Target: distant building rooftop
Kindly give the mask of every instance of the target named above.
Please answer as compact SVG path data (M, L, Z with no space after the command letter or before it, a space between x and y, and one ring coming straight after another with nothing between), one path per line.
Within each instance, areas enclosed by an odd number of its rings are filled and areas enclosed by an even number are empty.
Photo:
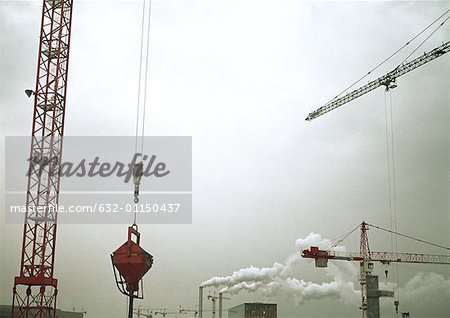
M228 318L277 318L277 304L269 303L255 302L250 303L244 303L240 305L233 307L228 310Z

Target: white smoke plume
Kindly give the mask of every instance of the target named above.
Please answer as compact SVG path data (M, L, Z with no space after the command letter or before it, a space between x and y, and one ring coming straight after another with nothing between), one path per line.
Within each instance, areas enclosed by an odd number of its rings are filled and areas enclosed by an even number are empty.
M446 279L444 275L435 273L426 273L420 272L409 281L401 291L405 300L411 303L415 303L419 301L424 301L426 297L430 301L427 303L433 303L442 298L447 300L447 303L450 303L450 280Z
M448 317L445 313L450 313L450 277L447 275L439 274L431 272L429 273L419 272L402 287L396 289L397 297L396 299L400 299L400 307L401 311L410 311L418 315L426 317ZM381 298L381 302L384 308L389 308L393 310L392 298ZM380 289L389 290L394 290L397 284L387 283L380 283Z
M330 264L326 270L328 275L334 279L330 282L320 283L309 282L299 278L293 277L293 270L298 265L300 258L300 251L311 246L318 246L325 249L331 246L331 240L323 239L319 234L311 233L305 239L299 239L295 242L296 250L293 254L289 256L283 264L276 262L270 267L265 267L261 268L252 266L238 270L228 276L218 277L214 277L202 283L201 286L212 286L216 287L225 286L220 292L226 292L234 294L244 290L249 292L253 292L257 291L263 294L270 296L280 295L292 297L299 303L311 299L321 299L327 297L331 297L340 299L346 302L357 303L359 293L355 288L354 283L357 279L356 269L350 264L346 262L339 262L340 264ZM342 246L338 250L345 250Z

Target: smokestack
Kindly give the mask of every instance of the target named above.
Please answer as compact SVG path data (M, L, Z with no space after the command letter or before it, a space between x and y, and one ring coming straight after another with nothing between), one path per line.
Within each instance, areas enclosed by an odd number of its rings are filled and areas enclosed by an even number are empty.
M200 286L199 289L199 305L198 312L199 314L198 318L202 318L203 306L203 286Z
M221 291L219 294L219 318L222 318L222 306L223 294Z

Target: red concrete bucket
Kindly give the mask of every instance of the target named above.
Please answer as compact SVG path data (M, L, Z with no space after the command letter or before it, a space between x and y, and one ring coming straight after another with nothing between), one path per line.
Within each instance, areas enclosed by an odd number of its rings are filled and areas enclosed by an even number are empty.
M128 228L128 240L115 251L111 256L114 268L118 270L121 278L117 277L115 270L116 280L119 289L123 293L129 296L136 297L139 291L139 283L142 278L152 266L153 262L153 257L147 252L139 246L140 234L137 230L137 225L136 228L132 226ZM136 243L132 239L132 234L136 235ZM126 293L123 287L125 282Z

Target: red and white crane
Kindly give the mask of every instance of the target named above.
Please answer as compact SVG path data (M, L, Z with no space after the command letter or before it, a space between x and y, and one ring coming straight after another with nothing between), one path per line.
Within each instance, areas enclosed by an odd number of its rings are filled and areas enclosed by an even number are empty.
M380 262L384 264L388 264L392 262L403 263L441 264L450 265L450 255L439 255L411 253L406 253L388 252L384 251L380 252L370 250L367 232L369 226L424 243L450 251L450 248L418 239L407 235L398 233L378 226L362 222L360 225L345 235L345 238L359 228L361 232L360 245L360 253L338 252L332 251L342 240L339 241L326 250L322 250L316 246L312 246L308 249L303 250L301 256L304 258L310 258L315 259L315 267L327 267L328 260L337 260L356 261L360 262L361 305L362 313L362 318L367 317L366 313L367 307L367 275L371 275L373 268L373 262Z
M56 207L58 203L60 181L59 170L62 154L62 144L66 103L67 82L73 0L43 0L36 84L34 91L26 90L27 95L34 98L34 104L30 158L30 165L26 198L26 213L24 222L20 272L14 281L12 313L13 318L32 318L36 317L45 318L56 317L57 280L54 276L54 267L57 221Z

